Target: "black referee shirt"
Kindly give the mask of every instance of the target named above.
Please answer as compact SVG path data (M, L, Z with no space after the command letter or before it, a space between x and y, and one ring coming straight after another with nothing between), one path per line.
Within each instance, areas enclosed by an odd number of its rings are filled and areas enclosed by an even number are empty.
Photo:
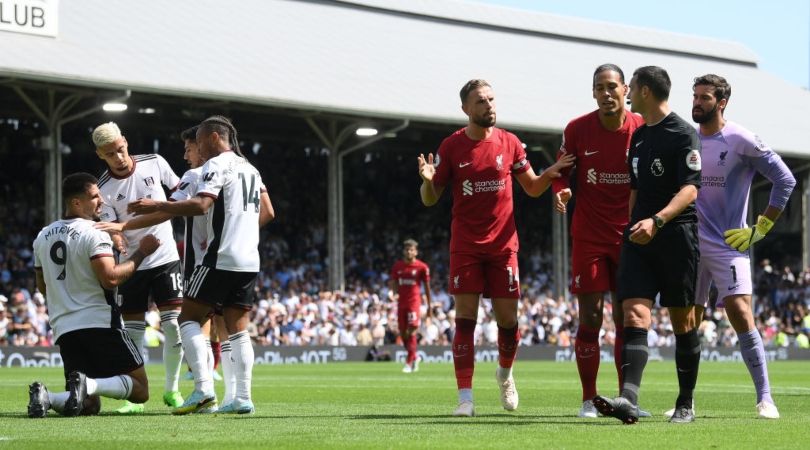
M685 184L692 184L699 188L701 183L701 144L695 128L672 111L660 122L654 126L643 125L636 130L631 139L628 161L632 189L637 190L636 201L632 211L630 225L634 224L640 220L651 217L666 206ZM694 202L670 222L682 223L697 222L697 217Z

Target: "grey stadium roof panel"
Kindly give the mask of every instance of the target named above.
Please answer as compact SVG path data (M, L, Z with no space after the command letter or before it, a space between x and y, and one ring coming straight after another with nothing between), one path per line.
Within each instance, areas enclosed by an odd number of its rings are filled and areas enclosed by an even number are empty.
M499 124L514 129L560 132L569 119L595 108L590 95L591 71L604 62L618 63L629 76L637 66L660 65L668 70L673 81L671 101L674 110L689 117L692 77L711 72L727 76L734 89L727 116L755 131L782 154L810 157L810 127L806 126L810 105L810 93L756 68L756 54L737 43L459 1L433 0L298 1L294 0L197 0L165 1L85 0L60 3L58 37L52 38L0 31L0 76L177 95L187 95L301 109L448 123L464 123L457 92L470 77L490 80L498 97Z

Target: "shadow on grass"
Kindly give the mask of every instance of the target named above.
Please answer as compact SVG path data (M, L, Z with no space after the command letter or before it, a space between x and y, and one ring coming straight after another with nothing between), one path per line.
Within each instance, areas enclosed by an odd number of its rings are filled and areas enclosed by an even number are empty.
M113 412L105 412L95 415L72 417L66 417L54 411L49 411L47 416L43 419L75 419L80 420L83 418L115 417L113 418L123 417L128 418L135 417L172 416L170 412L146 412L135 414L121 414ZM0 418L35 420L41 420L39 419L29 418L26 412L24 411L19 413L15 412L4 412L0 413Z
M565 424L595 426L618 425L618 422L600 420L596 421L584 421L574 418L569 415L517 415L501 413L497 414L479 414L472 418L462 417L455 417L448 415L386 414L377 414L345 416L348 420L387 420L390 425L412 425L416 422L427 424L431 423L451 425L455 424L466 425L535 425L544 423L553 424Z

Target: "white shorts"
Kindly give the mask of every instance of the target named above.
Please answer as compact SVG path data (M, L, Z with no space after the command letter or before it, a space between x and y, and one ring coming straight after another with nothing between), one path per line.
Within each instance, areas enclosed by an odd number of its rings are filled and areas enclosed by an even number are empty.
M695 305L706 307L709 305L709 296L712 280L718 290L718 294L716 307L720 308L724 307L723 298L734 295L751 295L753 287L752 282L750 260L747 254L742 254L738 252L732 253L701 253L698 270Z

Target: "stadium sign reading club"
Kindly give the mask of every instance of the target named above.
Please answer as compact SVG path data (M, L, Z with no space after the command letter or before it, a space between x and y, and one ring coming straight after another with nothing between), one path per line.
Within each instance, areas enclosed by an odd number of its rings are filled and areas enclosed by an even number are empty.
M53 37L57 37L58 27L58 8L59 0L0 0L0 31L4 31Z

